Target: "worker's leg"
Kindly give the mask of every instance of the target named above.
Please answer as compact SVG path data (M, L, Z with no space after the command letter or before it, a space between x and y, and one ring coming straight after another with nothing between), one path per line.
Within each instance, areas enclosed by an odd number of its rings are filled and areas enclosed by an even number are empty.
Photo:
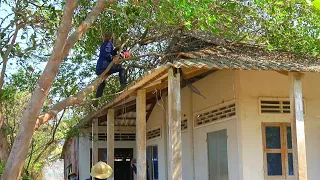
M105 88L105 84L106 86L104 79L103 81L98 87L96 93L96 98L98 98L102 97L104 88ZM98 76L103 73L105 69L98 69L97 68L96 73Z
M122 87L125 87L127 84L126 70L121 66L119 72L120 83Z
M98 87L96 93L96 98L98 98L102 97L103 93L103 91L105 87L106 83L105 85L105 81L103 81Z
M126 70L119 64L117 64L113 66L108 73L112 74L118 72L119 72L119 74L120 82L121 86L126 86L127 82L126 74Z

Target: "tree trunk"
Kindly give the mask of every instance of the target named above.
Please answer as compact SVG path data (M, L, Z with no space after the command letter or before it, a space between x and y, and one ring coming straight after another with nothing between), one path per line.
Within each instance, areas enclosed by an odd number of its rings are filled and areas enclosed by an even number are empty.
M64 57L68 54L70 50L83 34L92 24L96 20L98 16L104 8L108 5L113 3L118 0L109 0L111 1L101 0L97 1L97 2L93 9L85 20L67 40L66 39L71 27L73 12L76 6L76 0L67 0L66 5L59 30L53 53L45 68L44 72L42 74L38 83L38 87L35 89L27 107L21 120L21 124L16 138L7 163L3 175L3 180L14 180L18 179L21 173L28 150L39 114L45 100L48 94L53 81L59 69L59 67Z
M46 66L44 71L41 76L37 87L34 91L32 96L22 118L18 133L15 140L6 165L3 175L3 179L7 180L11 179L14 180L19 179L24 163L31 141L34 130L34 126L41 109L46 98L48 94L53 81L59 69L62 59L61 53L63 49L69 32L71 27L72 19L74 10L76 6L76 0L67 0L66 5L64 9L64 13L55 44L52 55Z
M1 128L0 129L0 162L6 162L6 161L8 157L9 153L8 154L9 150L8 141L6 132L4 128L5 127Z

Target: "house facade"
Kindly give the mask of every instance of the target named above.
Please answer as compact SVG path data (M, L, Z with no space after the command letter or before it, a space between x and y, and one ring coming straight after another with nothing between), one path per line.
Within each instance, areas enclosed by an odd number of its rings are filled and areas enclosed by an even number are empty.
M142 167L146 167L149 178L153 180L181 179L186 180L237 180L292 179L304 179L315 180L319 179L317 172L320 166L320 110L320 84L319 86L320 75L317 68L318 62L305 64L258 59L249 63L218 66L218 62L206 56L206 61L196 60L181 63L177 63L162 67L150 73L125 91L112 102L83 120L77 127L81 129L82 135L68 140L64 146L65 176L70 172L76 172L80 180L90 178L90 168L92 163L102 160L111 163L110 159L114 159L114 179L118 180L127 179L133 179L130 161L135 157ZM108 156L108 147L113 147L113 155ZM138 173L138 179L146 179L145 175ZM170 73L177 69L177 74L172 77ZM142 92L145 98L139 99Z

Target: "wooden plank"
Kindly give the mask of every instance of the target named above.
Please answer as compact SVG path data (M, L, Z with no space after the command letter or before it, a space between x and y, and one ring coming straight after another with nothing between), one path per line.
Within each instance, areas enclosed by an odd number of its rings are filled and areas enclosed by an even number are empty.
M181 137L181 112L180 79L180 72L174 73L174 68L170 68L168 74L168 103L169 137L169 156L168 154L169 160L169 167L168 180L182 180L182 160Z
M94 119L92 122L92 138L93 136L92 143L92 163L93 163L92 165L96 164L98 161L98 119Z
M154 102L152 102L151 106L148 111L146 115L146 120L148 121L149 118L157 102L157 99L155 99Z
M137 97L137 108L136 113L137 111L136 133L137 153L137 180L146 180L146 91L144 90L138 90Z
M108 109L107 118L107 162L109 166L113 169L114 169L114 109ZM107 179L113 180L114 178L114 174L113 174Z
M191 179L194 180L195 180L195 165L194 161L195 157L194 150L194 140L193 123L193 93L191 89L189 88L188 90L189 106L187 120L187 130L189 139L189 143L190 153L192 171L191 174L192 175Z
M307 166L306 153L305 134L305 130L303 110L303 103L302 84L302 80L303 74L295 72L289 72L290 88L290 109L291 115L292 139L293 153L294 175L295 180L307 180Z

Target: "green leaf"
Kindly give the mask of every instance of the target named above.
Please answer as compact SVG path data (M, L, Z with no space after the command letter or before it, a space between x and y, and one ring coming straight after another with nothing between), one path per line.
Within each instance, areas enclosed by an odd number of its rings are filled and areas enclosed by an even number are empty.
M319 11L320 9L320 0L314 0L312 3L316 9L317 8Z

